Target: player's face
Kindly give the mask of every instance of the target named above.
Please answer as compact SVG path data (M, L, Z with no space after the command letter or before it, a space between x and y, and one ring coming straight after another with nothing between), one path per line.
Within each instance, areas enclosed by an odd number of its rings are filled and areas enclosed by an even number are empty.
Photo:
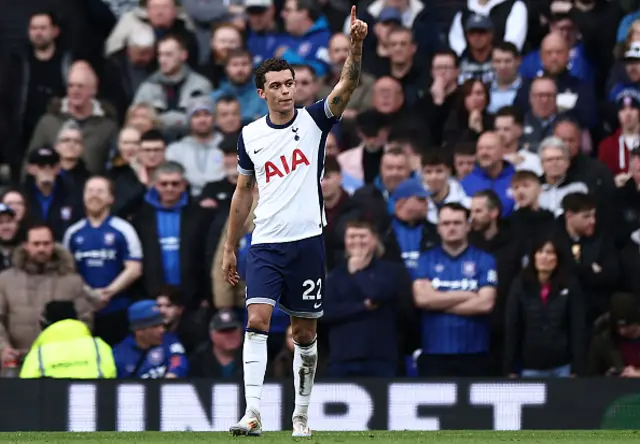
M266 73L264 89L259 89L258 92L261 97L266 100L269 110L273 112L284 113L291 112L294 108L294 103L296 90L296 86L293 74L287 69L282 71L274 71Z
M554 246L550 243L546 243L541 249L535 252L535 267L538 272L545 272L550 273L556 268L558 260L556 252Z
M447 183L448 179L450 175L450 169L444 165L425 165L422 171L423 179L431 193L437 194L444 189Z
M0 214L0 243L4 242L8 242L14 239L18 228L18 223L14 216L6 214Z
M96 214L101 214L111 206L113 202L113 197L110 190L108 182L104 179L100 178L95 178L88 180L85 186L83 199L86 211L89 215Z
M457 243L466 240L469 229L469 224L466 218L466 214L462 211L457 211L445 208L440 211L438 222L438 231L444 243Z
M527 208L532 206L537 201L540 194L540 183L532 179L522 179L510 186L513 191L513 200L515 200L519 208Z

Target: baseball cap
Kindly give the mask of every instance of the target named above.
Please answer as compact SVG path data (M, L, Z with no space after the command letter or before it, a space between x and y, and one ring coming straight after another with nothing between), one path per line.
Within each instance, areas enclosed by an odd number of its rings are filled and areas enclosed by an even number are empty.
M634 89L625 89L619 93L616 97L616 104L619 110L630 106L636 108L640 108L640 94Z
M628 61L640 61L640 41L633 41L629 48L624 54L623 60Z
M52 166L58 164L60 160L60 156L53 148L49 147L42 147L37 149L30 152L28 158L28 163L40 166Z
M400 183L397 187L392 194L393 199L397 201L398 200L408 198L410 197L427 198L429 194L425 189L423 185L419 180L415 179L408 179Z
M245 0L244 3L245 8L268 8L273 5L273 0Z
M215 314L211 320L209 325L209 329L214 331L218 331L236 328L242 328L242 324L233 310L227 309L221 309Z
M391 7L384 7L380 13L378 20L380 22L385 22L394 21L401 24L402 22L402 15L399 9Z
M7 205L0 203L0 215L5 214L15 217L15 213L13 209Z
M142 300L131 305L128 310L128 315L130 327L131 330L136 330L163 324L164 320L159 308L154 300Z
M636 296L630 293L614 293L611 298L611 303L610 318L612 323L617 326L624 326L636 324L640 324L640 304Z
M190 119L196 112L201 111L207 111L212 114L214 113L214 104L212 100L207 96L203 96L192 99L187 106L187 111L188 119Z
M490 17L478 14L472 14L467 20L465 26L465 31L476 30L480 30L489 31L493 30L493 23Z

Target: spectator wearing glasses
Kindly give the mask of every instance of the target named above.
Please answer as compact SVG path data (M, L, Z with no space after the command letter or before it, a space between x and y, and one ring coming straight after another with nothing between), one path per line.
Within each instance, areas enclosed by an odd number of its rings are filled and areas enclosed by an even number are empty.
M204 252L205 244L200 236L206 233L206 227L201 226L203 219L200 207L190 202L184 168L178 162L168 161L157 167L153 177L153 187L145 194L144 201L132 222L140 237L145 255L143 261L144 274L143 281L146 295L156 295L161 287L168 284L180 287L184 297L184 305L187 310L196 309L200 304L204 289L208 288L204 266Z
M68 178L75 188L80 189L84 188L84 184L91 175L87 168L83 159L84 143L81 127L74 121L70 120L62 126L59 133L54 147L60 157L60 161L61 173Z
M566 117L566 114L560 113L556 104L557 88L554 78L542 76L532 80L529 92L529 110L525 115L522 142L523 146L529 150L535 153L541 141L545 138L553 135L554 127L554 123L559 120Z

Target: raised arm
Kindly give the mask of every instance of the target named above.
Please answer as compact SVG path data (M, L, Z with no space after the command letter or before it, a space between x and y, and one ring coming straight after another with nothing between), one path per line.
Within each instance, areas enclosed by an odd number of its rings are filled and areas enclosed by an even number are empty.
M352 5L350 20L350 37L351 41L349 54L344 64L340 78L332 91L327 98L331 112L335 117L340 117L346 108L350 99L352 94L358 85L361 71L362 55L362 45L368 31L368 27L366 23L356 18L356 7Z

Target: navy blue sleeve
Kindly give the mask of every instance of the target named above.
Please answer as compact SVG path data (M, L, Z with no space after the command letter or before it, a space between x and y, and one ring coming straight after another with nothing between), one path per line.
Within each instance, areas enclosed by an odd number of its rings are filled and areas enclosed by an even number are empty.
M241 132L238 138L237 149L238 153L237 155L238 161L238 165L237 169L239 173L243 175L250 176L254 174L254 165L247 152L245 146L243 137L243 133Z
M328 103L325 99L320 100L309 106L304 109L310 114L310 115L318 127L324 132L329 132L334 124L338 123L341 118L333 116Z

